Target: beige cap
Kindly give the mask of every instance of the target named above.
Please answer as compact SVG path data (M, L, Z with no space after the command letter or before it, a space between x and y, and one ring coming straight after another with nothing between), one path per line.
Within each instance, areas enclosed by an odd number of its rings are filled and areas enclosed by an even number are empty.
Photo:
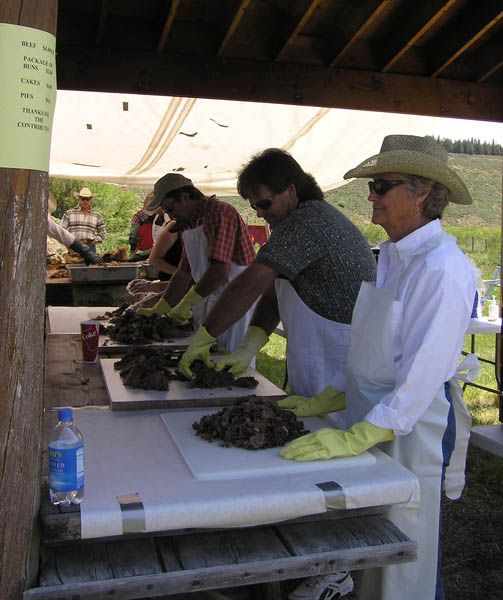
M153 199L148 206L148 211L154 211L160 206L162 201L169 193L186 186L194 186L191 180L178 173L168 173L161 178L155 183L153 193Z

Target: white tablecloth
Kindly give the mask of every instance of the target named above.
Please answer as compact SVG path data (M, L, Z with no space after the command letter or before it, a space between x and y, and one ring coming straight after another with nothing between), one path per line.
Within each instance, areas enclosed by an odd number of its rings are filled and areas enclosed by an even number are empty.
M83 434L85 453L85 493L81 508L81 538L94 538L123 535L124 515L117 497L136 493L144 508L145 531L166 531L188 528L243 527L278 522L306 515L326 512L325 495L316 484L332 480L341 486L347 509L402 503L416 506L419 499L419 487L416 477L412 473L380 451L372 449L377 461L371 468L338 470L335 475L329 470L275 476L271 478L256 477L217 481L201 481L194 478L163 423L159 411L112 412L107 408L74 409L75 422Z

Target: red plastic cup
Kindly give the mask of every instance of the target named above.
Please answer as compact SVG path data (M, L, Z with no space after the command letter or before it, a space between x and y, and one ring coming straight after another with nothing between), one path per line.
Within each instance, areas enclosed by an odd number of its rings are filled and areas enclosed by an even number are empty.
M82 344L83 362L94 362L97 360L99 344L99 332L100 322L91 320L81 322L81 334Z

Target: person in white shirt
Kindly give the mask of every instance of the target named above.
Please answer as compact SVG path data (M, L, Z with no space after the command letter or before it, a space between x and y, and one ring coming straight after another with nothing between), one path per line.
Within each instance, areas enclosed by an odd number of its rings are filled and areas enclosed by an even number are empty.
M363 283L353 312L347 370L346 398L336 406L321 405L317 398L291 396L278 403L302 416L326 413L345 407L346 430L326 428L295 439L280 452L284 459L310 460L357 455L379 443L380 448L414 473L419 480L421 500L418 507L392 507L388 515L396 525L418 544L418 562L364 571L358 586L358 598L388 600L436 600L444 598L439 573L439 529L441 490L445 480L445 492L451 497L459 497L463 485L447 469L450 462L459 462L459 447L454 442L462 424L469 427L459 411L466 411L461 395L452 393L449 381L455 376L476 293L476 279L472 265L459 248L454 237L443 231L440 220L447 203L471 204L472 198L461 179L447 164L447 153L433 138L391 134L384 139L380 153L369 158L345 174L345 179L371 177L369 200L372 204L372 222L383 227L389 237L380 249L376 285ZM290 598L321 598L325 588L322 578L314 582L307 579ZM317 585L318 592L310 594Z

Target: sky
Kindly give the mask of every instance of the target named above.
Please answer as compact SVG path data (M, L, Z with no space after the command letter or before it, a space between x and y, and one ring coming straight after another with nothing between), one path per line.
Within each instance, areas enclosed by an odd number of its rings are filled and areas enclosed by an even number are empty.
M449 138L453 140L468 139L473 138L478 139L482 142L493 142L503 145L503 123L444 118L435 117L433 118L427 118L434 123L426 125L427 133L444 138Z

